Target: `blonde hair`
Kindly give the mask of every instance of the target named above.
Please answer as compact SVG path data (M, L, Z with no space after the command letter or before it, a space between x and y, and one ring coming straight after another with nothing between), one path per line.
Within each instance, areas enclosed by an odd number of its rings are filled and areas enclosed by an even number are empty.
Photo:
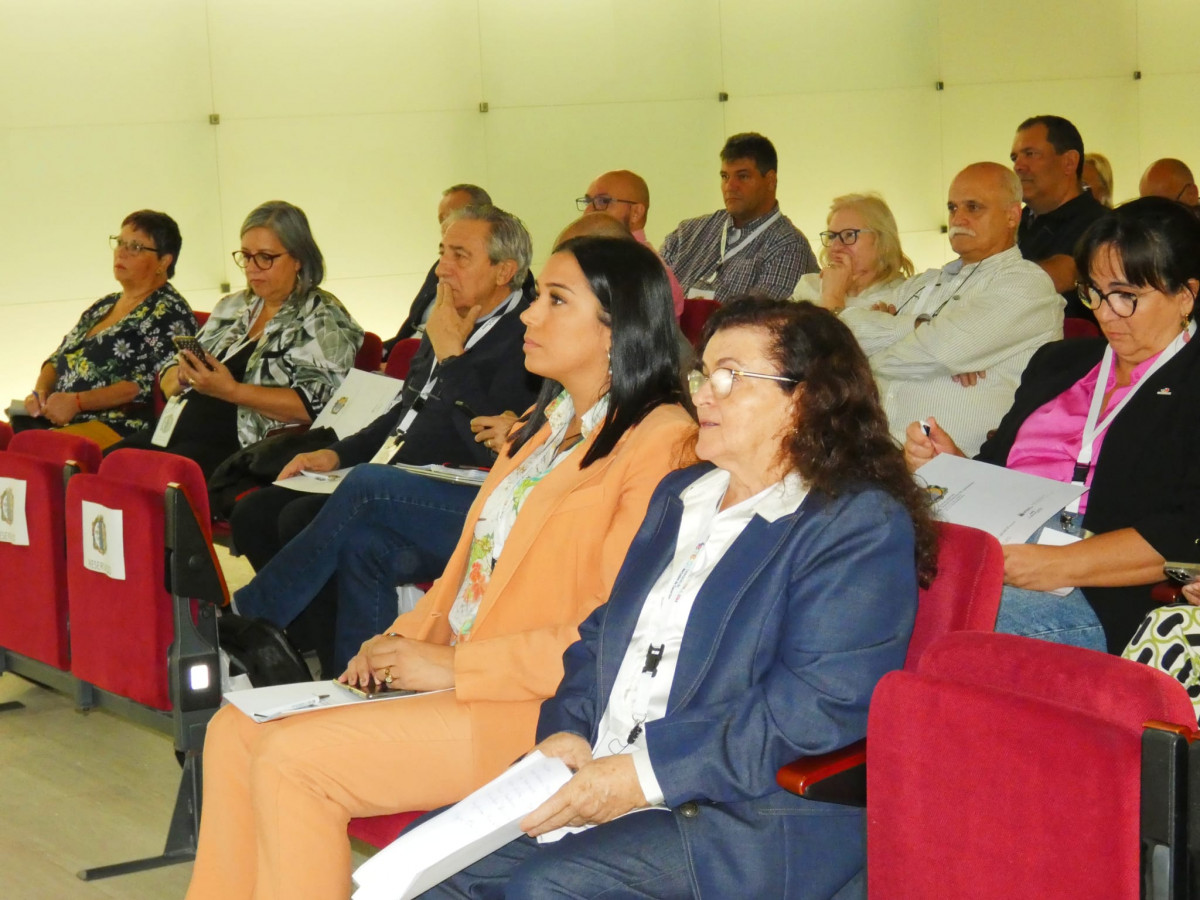
M1102 182L1107 193L1107 197L1098 196L1096 197L1103 205L1111 207L1113 188L1113 173L1111 164L1104 154L1091 152L1085 154L1084 161L1093 165Z
M875 234L877 258L876 275L871 283L886 283L900 277L911 277L914 271L913 263L902 251L896 221L890 209L881 196L875 193L855 193L836 197L832 202L827 219L827 225L838 211L851 210L858 213ZM820 254L820 261L823 266L829 263L828 248L823 247Z

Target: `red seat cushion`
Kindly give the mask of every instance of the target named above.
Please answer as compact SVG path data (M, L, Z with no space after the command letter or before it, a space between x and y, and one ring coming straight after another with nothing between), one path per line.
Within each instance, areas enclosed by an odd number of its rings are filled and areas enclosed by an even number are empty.
M395 814L372 817L355 818L350 820L347 830L350 836L378 848L385 847L397 838L405 828L419 817L425 814L424 811L410 811Z

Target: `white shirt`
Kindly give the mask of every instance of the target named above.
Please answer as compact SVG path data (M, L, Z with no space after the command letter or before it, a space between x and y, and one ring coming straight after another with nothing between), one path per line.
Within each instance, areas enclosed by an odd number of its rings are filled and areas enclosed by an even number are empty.
M640 785L650 805L662 805L664 796L652 769L643 731L631 744L627 741L634 727L665 716L685 628L696 596L722 557L756 515L770 522L796 511L808 491L796 473L726 510L718 510L730 482L729 472L718 468L689 485L682 494L683 508L674 557L647 595L599 725L593 758L631 753ZM653 674L645 671L650 647L663 648Z
M885 301L896 307L897 315L848 306L841 315L869 357L893 436L902 442L908 423L933 415L969 457L975 455L986 437L1010 407L1023 370L1035 350L1044 343L1061 338L1064 301L1045 272L1034 263L1024 260L1015 246L972 265L955 260L943 267L889 285L887 293L873 294L872 301ZM973 387L963 387L951 380L953 375L985 370L986 376ZM918 317L931 317L917 328Z

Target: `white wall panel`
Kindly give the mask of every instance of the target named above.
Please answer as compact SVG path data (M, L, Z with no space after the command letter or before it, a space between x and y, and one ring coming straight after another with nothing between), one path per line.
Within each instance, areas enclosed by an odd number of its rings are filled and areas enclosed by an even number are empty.
M573 200L582 195L593 178L608 170L628 168L645 177L652 194L647 233L656 244L682 219L720 207L718 152L724 139L719 106L714 100L683 103L586 105L535 109L494 110L487 117L489 166L496 200L524 220L533 237L535 261L544 259L559 231L579 215Z
M727 105L727 131L757 130L771 138L779 155L779 196L782 209L816 246L816 234L823 229L832 198L848 192L878 191L892 208L901 231L935 230L944 218L945 186L942 182L940 153L934 137L938 132L938 94L930 87L913 89L803 94L776 97L732 98ZM863 131L865 121L871 123L871 133Z
M43 362L56 348L64 335L76 322L81 312L102 293L98 291L94 297L0 306L0 334L3 338L3 351L0 355L0 402L6 410L10 401L27 396L32 389Z
M1124 192L1121 182L1128 183L1127 171L1137 158L1137 126L1138 82L1123 78L1049 82L1033 85L1018 83L948 86L942 95L944 160L948 172L952 174L971 162L986 160L1008 162L1017 125L1027 117L1037 114L1055 114L1067 117L1080 129L1086 150L1105 153L1116 168L1119 194Z
M479 0L481 22L484 98L492 107L553 106L562 104L681 99L714 97L720 88L720 36L716 0L499 0Z
M400 111L475 108L479 100L479 32L475 0L339 0L333 3L310 0L258 0L250 4L236 0L208 0L213 62L213 92L215 109L223 119L337 115Z
M1139 84L1141 124L1141 142L1139 155L1119 178L1125 183L1117 185L1120 196L1136 196L1141 174L1150 163L1164 157L1180 158L1190 166L1194 173L1200 173L1200 117L1188 109L1195 110L1200 93L1200 73L1148 76Z
M1138 0L1137 38L1139 67L1144 74L1197 72L1196 43L1200 28L1200 4L1192 0ZM1194 99L1196 94L1180 96Z
M784 94L802 90L826 91L931 86L938 78L937 0L860 0L850 3L839 0L721 0L722 49L725 69L724 87L734 98L763 94Z
M6 1L0 4L0 121L9 126L48 126L85 123L122 124L206 120L209 104L208 61L203 0L172 0L168 3L139 0L108 0L82 3L77 0L41 0L35 3Z
M112 256L107 240L127 213L140 208L161 209L177 219L184 241L175 283L184 291L188 286L211 287L220 281L216 170L212 128L205 123L11 130L5 133L6 158L0 178L5 213L0 223L0 303L92 296L96 298L117 288L111 274Z
M1131 78L1136 67L1137 0L1007 0L1003 3L939 0L940 54L943 79L948 85L1008 82L1034 92L1040 83L1051 80L1123 76Z
M365 330L374 332L386 341L396 334L408 314L412 301L421 285L426 274L423 270L418 274L411 274L354 278L336 278L326 281L323 287L336 295ZM431 253L428 263L432 264L436 259L436 255Z
M422 278L435 255L439 237L435 212L443 189L456 182L477 181L486 184L486 161L481 114L474 112L438 112L311 119L237 120L219 126L219 156L222 178L226 275L235 282L239 274L227 255L237 248L241 222L256 205L270 199L284 199L303 208L325 257L330 279L420 272Z

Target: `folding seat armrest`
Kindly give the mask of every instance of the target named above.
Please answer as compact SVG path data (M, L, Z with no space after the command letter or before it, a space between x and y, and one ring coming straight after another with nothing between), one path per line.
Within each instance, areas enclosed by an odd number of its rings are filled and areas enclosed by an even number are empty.
M1190 742L1197 736L1193 729L1166 722L1150 721L1145 724L1142 736L1142 755L1140 827L1142 863L1143 897L1179 900L1188 896L1189 864L1189 794Z
M866 738L838 750L822 755L801 758L780 768L777 773L777 783L786 790L811 800L861 807L866 805Z

